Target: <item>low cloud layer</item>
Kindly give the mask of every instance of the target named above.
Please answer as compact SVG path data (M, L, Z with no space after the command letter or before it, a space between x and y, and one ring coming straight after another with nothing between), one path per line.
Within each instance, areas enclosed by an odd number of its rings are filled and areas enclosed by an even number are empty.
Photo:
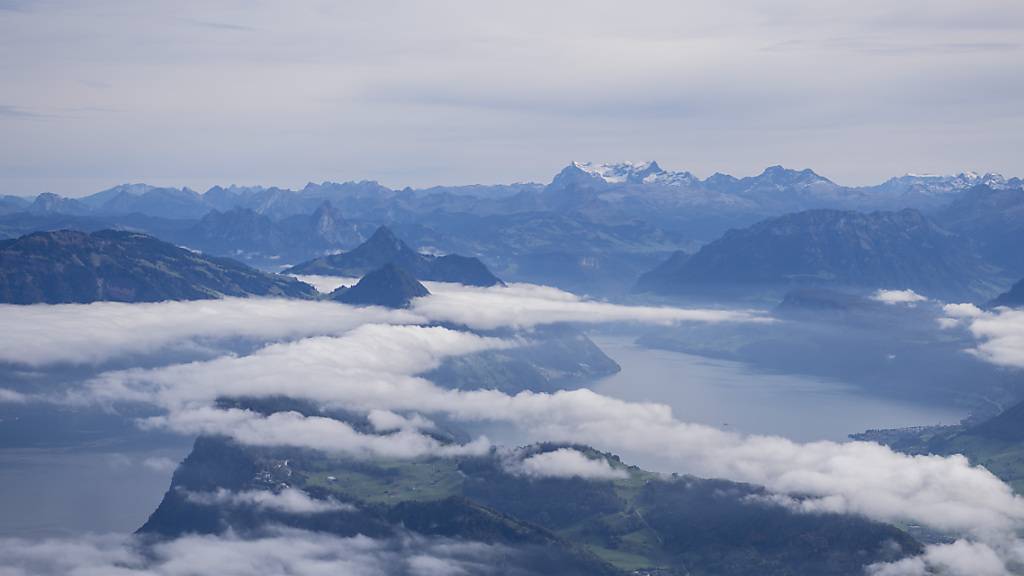
M200 407L176 410L165 416L151 417L141 422L144 427L169 430L184 434L195 435L200 434L226 436L246 445L305 448L360 457L413 458L428 456L453 456L484 455L490 448L490 443L484 436L466 444L444 443L428 435L409 429L400 430L386 434L365 434L357 431L347 423L327 417L305 416L296 412L278 412L268 415L247 410Z
M323 294L328 294L342 286L351 286L357 283L361 279L356 277L327 276L323 275L291 275L295 278L314 287L319 292Z
M291 340L316 336L338 336L367 323L422 324L433 322L454 322L478 329L491 329L505 326L526 327L562 322L598 323L619 321L658 324L681 322L764 322L769 320L757 312L615 305L585 300L555 288L523 284L508 287L476 288L447 283L428 283L434 295L416 300L413 310L392 310L376 307L354 307L330 301L310 301L266 298L227 298L215 300L127 304L114 302L49 305L0 305L0 362L40 367L52 364L99 364L115 359L170 350L196 350L226 340L238 339L254 343ZM321 277L320 283L348 282L352 279Z
M355 509L352 505L331 500L314 499L304 492L294 488L289 487L276 492L265 490L253 490L234 492L221 488L214 492L199 493L190 491L186 495L186 499L193 503L205 505L252 507L284 513L304 515L344 511L351 511Z
M236 338L259 342L286 340L311 336L340 334L368 322L410 323L423 320L405 311L395 311L378 308L356 308L332 302L255 298L225 298L214 300L127 304L114 302L99 302L88 304L34 305L0 305L0 362L23 364L36 367L55 363L93 364L138 354L154 353L165 349L196 347L205 342Z
M979 343L968 351L980 359L997 365L1012 368L1024 368L1024 310L1005 308L998 308L992 312L984 311L970 304L953 304L944 306L945 317L940 323L948 329L958 325L964 325Z
M30 399L26 395L10 389L0 388L0 403L24 403Z
M488 330L501 327L530 328L539 325L563 322L592 324L616 322L633 322L666 325L683 322L719 323L724 322L768 322L772 320L757 311L739 310L689 309L669 307L629 306L586 300L575 295L552 287L527 284L515 284L483 288L453 284L429 282L425 284L433 295L414 300L413 311L436 321L456 323L474 329Z
M927 546L924 554L891 563L870 565L867 569L868 576L1012 576L1013 572L1007 566L1008 562L1018 564L1023 560L1024 546L1018 541L1014 541L1009 545L1009 549L997 549L985 543L958 540L949 544L939 544Z
M536 478L569 478L576 477L595 480L608 480L628 478L628 473L623 470L613 468L606 460L590 458L577 450L569 448L563 448L552 451L539 453L510 464L507 468L514 473Z
M439 414L461 422L501 422L513 424L527 441L555 441L586 444L623 454L658 458L669 470L757 483L779 493L811 496L806 505L814 510L861 514L884 521L911 521L950 531L1009 530L1024 521L1024 502L987 470L972 466L964 457L908 456L870 442L818 442L803 444L777 437L745 436L676 420L666 405L625 402L584 389L547 394L528 392L511 395L493 390L446 390L414 374L436 365L443 356L503 345L498 341L439 327L397 326L365 326L341 338L320 338L269 347L252 355L150 370L109 373L92 383L91 391L109 402L122 398L153 403L170 412L149 422L186 433L224 433L248 444L301 445L319 449L408 456L452 450L468 453L485 449L486 439L478 439L476 445L443 446L411 427L383 436L358 434L342 422L289 412L265 416L244 411L217 409L210 404L217 395L273 395L279 393L354 410L385 410L401 413Z
M872 295L872 299L889 305L904 304L912 305L921 302L928 301L928 298L917 293L909 289L904 290L878 290Z
M189 303L163 308L140 305L154 316L176 312L195 321L200 311L232 310L226 323L207 324L202 334L240 333L246 325L238 316L268 307L254 325L258 337L299 340L272 343L249 354L154 368L107 371L64 398L71 403L141 403L163 411L141 424L191 434L224 434L248 445L300 447L358 455L403 458L486 453L492 445L483 437L461 444L444 442L430 435L430 420L439 416L456 423L498 423L512 426L526 442L552 441L590 445L627 456L658 460L664 470L757 483L777 494L798 496L801 511L860 514L881 521L918 523L937 530L967 535L989 545L995 534L1009 534L1024 527L1024 501L994 475L961 457L909 456L870 442L794 442L780 437L748 436L676 420L667 405L621 401L585 389L548 393L443 389L419 375L436 368L447 357L517 345L515 338L498 339L438 326L409 325L437 319L480 328L527 327L556 322L766 321L754 313L633 307L583 301L571 294L543 287L515 285L505 289L483 289L436 285L435 295L418 300L411 312L357 309L331 303L298 303L258 300ZM216 405L219 397L276 397L281 395L365 414L377 433L365 433L325 415L282 412L268 414ZM528 474L609 477L608 471L578 452L569 451L525 461ZM961 309L975 334L989 334L987 344L1007 338L1005 323L1017 317L1007 310L975 317ZM67 352L48 348L77 343L59 338L54 345L37 340L36 358L60 357ZM117 326L86 307L78 322L96 321L102 332L115 333ZM92 348L91 357L102 357L110 341ZM181 329L177 338L195 338L198 331ZM332 334L303 338L300 333L325 330ZM996 320L1002 333L977 323ZM126 312L123 330L137 328ZM163 321L170 326L188 326L174 318ZM147 346L171 345L173 336Z
M437 538L423 538L410 535L387 540L373 539L362 536L343 538L326 534L280 528L271 530L264 536L252 539L242 539L229 533L221 536L186 536L150 545L132 536L96 536L73 539L28 540L24 539L0 539L0 573L4 576L175 576L214 574L221 576L250 576L254 574L287 574L293 576L323 576L328 574L351 576L425 576L495 574L496 559L508 561L512 552L502 546Z

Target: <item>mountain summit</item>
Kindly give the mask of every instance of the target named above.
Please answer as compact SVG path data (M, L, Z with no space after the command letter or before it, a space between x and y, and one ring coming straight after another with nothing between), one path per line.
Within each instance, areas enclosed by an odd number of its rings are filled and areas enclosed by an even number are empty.
M504 284L477 258L457 255L449 255L438 257L418 253L401 240L387 226L380 226L368 240L349 252L319 258L299 264L287 270L286 274L310 274L344 276L360 276L389 264L393 264L412 275L415 279L458 283L476 286L491 286Z
M407 308L413 299L419 297L426 296L431 293L410 274L393 263L389 263L367 274L355 285L350 288L342 287L332 292L331 299L348 304L361 305L373 305L391 308Z

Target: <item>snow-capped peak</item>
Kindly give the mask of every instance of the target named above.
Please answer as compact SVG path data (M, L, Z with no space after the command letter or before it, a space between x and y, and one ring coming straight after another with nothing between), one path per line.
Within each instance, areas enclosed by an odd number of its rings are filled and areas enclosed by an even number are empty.
M673 172L662 169L656 161L607 163L578 162L574 161L571 166L609 184L646 184L679 185L690 184L696 180L690 172Z
M664 171L653 161L641 162L624 162L611 164L573 161L572 166L587 173L600 178L608 183L617 184L629 182L642 182L647 176Z
M946 175L930 173L908 173L903 176L890 179L883 186L899 191L914 191L918 193L934 194L938 195L956 193L979 185L983 185L996 189L1002 189L1010 185L1002 175L991 173L980 174L972 171L966 171L953 175Z

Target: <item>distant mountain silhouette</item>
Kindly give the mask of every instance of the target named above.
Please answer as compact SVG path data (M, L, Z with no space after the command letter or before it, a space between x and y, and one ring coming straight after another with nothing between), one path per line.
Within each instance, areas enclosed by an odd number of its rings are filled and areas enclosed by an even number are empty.
M855 294L824 288L798 288L788 292L778 306L777 311L784 313L806 313L817 314L831 312L840 312L863 311L874 309L884 305L870 300L862 295Z
M963 240L937 226L915 210L867 213L831 210L811 210L766 220L745 229L731 230L684 261L673 258L642 276L638 281L637 290L669 294L705 290L727 285L739 287L768 286L784 288L798 286L846 286L868 288L912 289L920 293L940 297L975 297L989 295L995 291L991 283L995 270L984 265Z
M937 221L950 230L972 240L978 245L983 256L1005 269L1014 277L1024 276L1024 224L1024 185L1014 179L999 187L984 185L976 186L962 192L946 207L936 214Z
M0 241L0 302L20 304L45 303L81 303L105 300L129 302L206 299L227 296L278 296L313 298L317 294L312 287L287 277L259 271L229 259L207 257L139 233L109 230L87 233L69 230L37 232L16 239Z
M702 180L686 170L667 170L654 161L609 163L572 162L546 184L530 183L393 189L371 181L310 183L296 190L258 186L214 186L205 192L127 183L81 198L0 198L0 238L13 238L32 231L71 228L91 230L110 228L140 231L211 254L225 255L269 270L355 248L385 221L414 248L429 247L436 253L483 254L491 270L510 280L552 284L576 291L606 295L626 293L637 277L677 250L691 252L727 232L788 213L817 209L871 211L913 208L931 215L940 226L971 241L976 251L1011 278L1024 277L1024 252L1015 248L1024 241L1021 211L1024 207L1024 182L994 174L902 175L871 186L847 187L811 170L772 166L745 178L718 173ZM234 210L250 211L275 223L268 245L258 227L250 238L243 227L227 234L194 224L213 209L225 214ZM344 220L309 218L327 202L344 210ZM383 264L359 268L358 277Z
M359 305L374 305L392 308L407 308L414 298L430 295L429 291L410 274L393 263L389 263L367 274L355 286L339 288L330 294L332 299L343 303Z
M1000 295L992 301L991 306L1024 307L1024 279L1015 284L1006 292Z
M363 240L356 225L345 221L337 210L328 201L324 201L313 213L294 215L278 220L249 208L237 207L226 211L212 210L197 223L179 235L181 242L206 253L254 260L265 264L275 261L293 261L355 245Z
M455 255L437 257L418 253L401 240L386 226L381 226L367 241L349 252L319 258L299 264L287 270L287 274L308 274L350 276L361 276L391 262L417 279L458 283L477 286L490 286L504 284L477 258Z

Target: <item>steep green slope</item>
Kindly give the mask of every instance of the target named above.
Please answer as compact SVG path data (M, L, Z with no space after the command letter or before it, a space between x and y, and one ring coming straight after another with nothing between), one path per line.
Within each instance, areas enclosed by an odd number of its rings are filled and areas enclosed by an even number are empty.
M864 565L920 552L921 544L896 528L857 517L829 514L800 514L768 501L763 488L719 480L707 480L686 476L660 476L625 464L616 457L581 446L541 445L479 457L404 460L356 459L295 450L244 448L217 439L199 439L192 454L178 470L166 497L141 532L172 535L193 531L215 532L230 528L243 533L269 522L340 534L393 535L398 530L506 545L519 550L543 551L568 573L594 574L845 575L861 574ZM219 490L279 490L287 486L301 489L314 498L351 505L353 509L314 515L292 514L234 506L198 504L188 495ZM539 477L516 466L527 458L568 447L616 471L614 478Z

